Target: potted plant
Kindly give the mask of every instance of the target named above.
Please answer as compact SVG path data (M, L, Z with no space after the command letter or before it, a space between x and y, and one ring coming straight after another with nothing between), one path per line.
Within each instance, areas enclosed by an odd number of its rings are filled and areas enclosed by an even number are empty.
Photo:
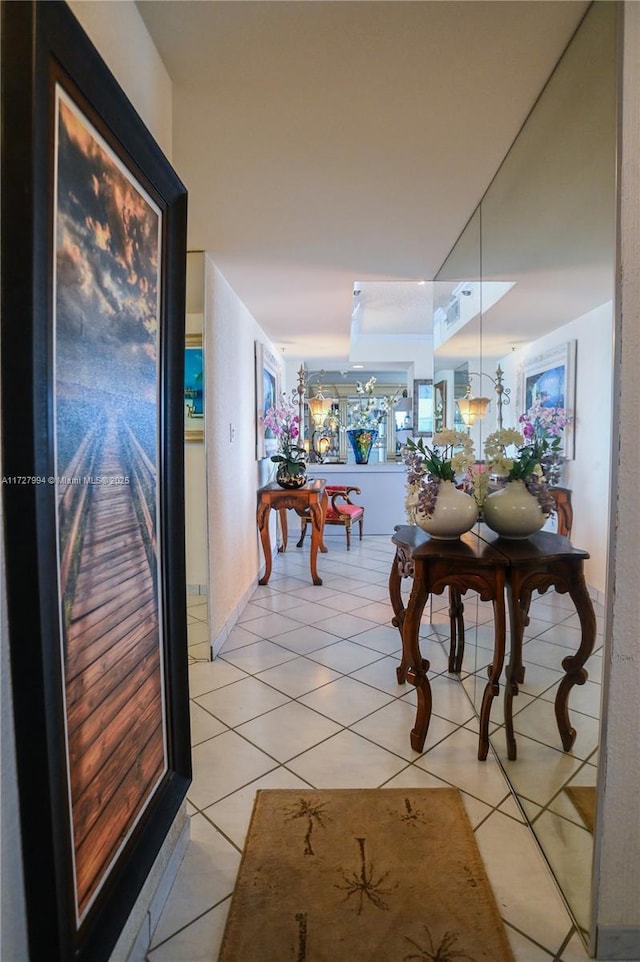
M300 436L300 421L297 402L283 393L278 403L266 410L262 421L266 429L271 430L278 440L279 453L271 456L271 460L278 465L276 476L277 483L286 488L295 488L302 487L306 480L306 453L304 448L297 443Z
M420 526L436 539L453 540L472 527L478 517L478 506L474 498L456 484L458 477L463 478L474 461L472 441L466 433L450 430L434 434L432 447L427 446L421 438L416 441L409 439L405 448L403 458L407 470L406 495L405 506L409 522Z
M531 443L525 443L525 437L514 429L502 429L487 436L484 448L487 463L491 471L498 476L499 489L487 494L482 503L483 518L487 525L503 537L512 538L525 538L541 528L555 507L555 502L549 491L542 465L544 447L536 439ZM508 456L505 451L510 447L516 448L513 456Z

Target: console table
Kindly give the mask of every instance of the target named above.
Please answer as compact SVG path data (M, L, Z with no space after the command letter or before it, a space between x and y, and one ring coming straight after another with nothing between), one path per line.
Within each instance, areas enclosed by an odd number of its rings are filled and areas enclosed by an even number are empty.
M516 760L517 750L513 726L513 699L524 679L522 644L532 593L553 587L560 593L568 592L576 608L581 626L581 642L576 654L564 658L562 664L565 674L559 686L555 701L555 715L563 747L567 752L572 747L577 733L570 723L568 708L569 693L575 684L584 684L588 676L584 666L595 645L596 620L584 577L584 562L589 556L587 552L573 547L565 536L542 531L524 540L512 541L499 537L484 525L455 542L436 541L416 526L396 526L392 541L397 549L389 578L390 599L394 612L393 624L400 629L403 648L402 660L397 672L399 682L409 681L418 688L418 706L415 725L410 737L413 749L422 751L426 737L431 709L431 691L426 673L430 665L421 655L419 647L420 619L429 594L441 594L446 585L450 588L451 645L449 671L460 672L464 647L463 594L470 589L478 591L482 600L492 600L494 612L494 654L481 707L478 759L485 760L488 749L488 729L491 704L498 691L505 650L505 619L504 588L507 594L510 623L511 649L506 674L504 715L509 760ZM413 584L406 610L401 595L402 577L413 577Z
M285 551L287 544L287 525L286 510L293 509L301 516L308 512L310 516L312 532L310 552L310 569L313 585L322 585L322 581L317 572L317 554L319 549L323 552L327 551L323 541L324 516L327 502L324 478L308 481L303 487L295 489L283 488L274 481L258 490L257 522L265 559L265 573L258 583L263 586L268 583L272 569L271 546L269 528L269 515L272 508L278 510L281 523L283 543L280 551Z

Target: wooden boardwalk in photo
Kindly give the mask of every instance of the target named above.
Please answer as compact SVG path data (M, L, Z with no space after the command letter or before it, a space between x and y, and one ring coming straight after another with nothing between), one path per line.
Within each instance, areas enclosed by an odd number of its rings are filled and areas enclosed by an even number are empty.
M159 626L154 582L133 496L133 484L93 484L88 492L89 499L70 613L65 662L68 742L78 910L81 915L165 767L160 660ZM129 474L115 419L108 420L102 443L95 460L94 477L120 478Z

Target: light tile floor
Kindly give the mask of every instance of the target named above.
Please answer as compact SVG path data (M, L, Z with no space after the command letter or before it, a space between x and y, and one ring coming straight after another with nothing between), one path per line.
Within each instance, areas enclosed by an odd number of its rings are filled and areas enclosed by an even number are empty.
M586 962L587 953L546 862L522 816L493 749L484 763L476 760L478 724L471 700L482 690L492 643L491 610L472 596L466 595L467 650L461 679L447 674L447 596L438 597L423 619L423 653L430 658L434 708L424 754L411 750L408 736L415 716L415 690L395 683L401 640L392 626L387 584L393 549L387 537L366 537L347 553L343 537L327 537L329 553L319 558L323 587L309 584L308 551L291 549L276 558L269 585L258 587L215 662L205 662L208 610L203 596L188 597L193 782L187 795L192 838L152 940L147 962L212 962L216 961L256 789L262 788L393 787L458 786L463 796L517 962ZM526 679L516 703L519 758L506 766L524 794L523 806L543 839L575 834L578 854L554 870L570 879L578 903L588 903L591 838L562 791L565 783L594 784L601 657L594 653L588 664L590 681L569 700L579 735L575 753L560 752L553 719L553 693L561 675L559 660L575 642L577 622L569 599L551 593L534 600L526 636ZM495 746L503 745L501 702L495 699L491 718Z

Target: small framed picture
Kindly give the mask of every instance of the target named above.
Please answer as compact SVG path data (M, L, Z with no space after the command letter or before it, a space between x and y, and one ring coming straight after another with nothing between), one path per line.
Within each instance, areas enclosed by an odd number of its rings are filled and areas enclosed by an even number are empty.
M204 364L203 341L202 334L187 334L185 342L184 404L184 419L185 441L190 442L204 442Z
M255 341L255 375L256 397L256 459L260 460L277 453L278 447L277 439L270 430L264 427L264 415L268 409L276 404L280 391L280 373L277 358L265 348L262 342Z

